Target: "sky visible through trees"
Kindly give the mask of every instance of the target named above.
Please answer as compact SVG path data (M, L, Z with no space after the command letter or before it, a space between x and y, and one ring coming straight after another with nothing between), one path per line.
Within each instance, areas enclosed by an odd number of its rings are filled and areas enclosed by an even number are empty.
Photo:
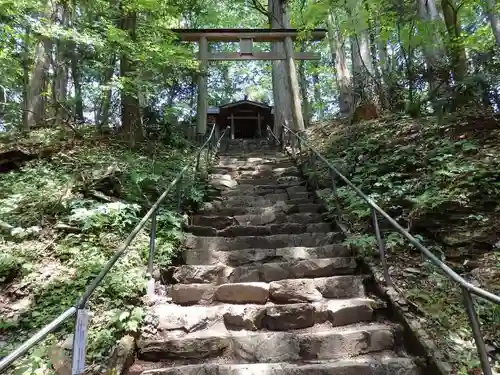
M0 5L0 104L0 119L5 128L28 129L72 120L89 122L98 127L119 126L129 133L150 112L187 119L195 107L197 64L194 45L178 43L169 28L236 28L269 27L270 12L276 4L284 10L284 19L290 26L301 29L328 28L328 38L313 45L305 39L295 42L296 50L307 49L321 52L321 61L297 62L305 116L316 120L337 113L350 114L359 103L369 101L381 111L404 112L414 115L449 112L465 105L472 105L496 110L500 102L498 90L498 45L500 41L497 6L490 0L410 0L349 0L343 1L321 0L270 0L268 4L261 0L217 1L212 0L168 1L133 0L62 1L50 0L1 0ZM248 96L254 100L272 103L271 63L263 61L249 62L219 62L210 64L209 91L211 105ZM234 49L235 45L211 44L213 50Z

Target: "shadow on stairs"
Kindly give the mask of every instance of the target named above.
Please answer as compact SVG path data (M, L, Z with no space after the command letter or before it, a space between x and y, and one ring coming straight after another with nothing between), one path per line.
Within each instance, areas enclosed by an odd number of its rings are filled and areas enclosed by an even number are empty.
M405 352L401 327L387 319L384 302L367 293L367 275L362 272L349 248L342 244L343 235L322 218L322 205L316 203L292 161L269 145L249 142L242 144L234 142L221 154L211 180L219 194L196 215L192 217L182 255L185 264L161 271L162 283L158 283L158 297L150 308L147 322L137 343L137 358L126 374L199 375L416 375L421 373L416 360Z

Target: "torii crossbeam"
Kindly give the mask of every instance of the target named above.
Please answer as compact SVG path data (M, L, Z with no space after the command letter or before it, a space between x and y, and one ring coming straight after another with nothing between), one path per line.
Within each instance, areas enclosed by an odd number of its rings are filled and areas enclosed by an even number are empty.
M316 60L320 58L319 54L294 51L293 40L303 35L306 40L322 40L326 35L326 29L315 29L303 34L299 30L293 29L173 29L181 41L198 42L199 46L200 74L198 81L197 129L198 135L205 135L207 126L206 116L208 101L207 75L208 61L239 60L286 60L287 70L291 89L294 121L297 128L302 129L304 124L295 64L295 60ZM239 42L240 52L218 53L210 53L208 46L208 41L221 42ZM253 42L284 42L284 54L272 52L253 51Z

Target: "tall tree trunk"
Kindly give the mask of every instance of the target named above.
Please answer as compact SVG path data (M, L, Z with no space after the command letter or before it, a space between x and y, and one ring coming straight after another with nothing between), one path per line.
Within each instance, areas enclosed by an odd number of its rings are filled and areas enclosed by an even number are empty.
M102 97L100 105L97 116L97 124L98 129L102 130L106 126L108 126L110 112L112 91L110 87L110 83L113 77L115 70L116 61L116 57L113 53L113 55L110 62L104 73L101 84L101 87L105 87Z
M122 51L120 61L120 76L125 79L125 83L121 93L121 131L128 139L132 148L141 137L140 118L140 106L137 89L134 82L134 75L136 71L134 64L129 58L130 51ZM136 30L137 14L133 11L121 8L121 29L127 32L132 41L136 41Z
M67 45L64 41L58 40L56 43L56 57L54 63L55 71L53 79L53 97L55 124L58 125L62 120L64 116L69 114L66 111L67 91L69 75L67 56L68 52ZM66 28L69 24L68 10L67 10L65 5L59 4L58 3L56 11L56 20L62 28Z
M79 62L82 57L79 46L75 43L71 43L69 47L70 51L71 74L71 78L73 83L74 89L74 100L73 117L77 123L84 123L84 117L83 96L81 80L81 75ZM74 27L74 21L77 16L74 8L69 14L69 20L71 27Z
M347 64L347 58L344 45L344 38L337 24L337 20L331 10L330 10L327 18L328 38L332 62L335 68L336 76L336 82L338 87L339 97L339 108L341 115L347 115L352 112L352 106L353 102L352 95L352 77Z
M305 127L308 127L310 123L310 113L311 115L310 103L308 97L308 84L306 76L305 67L305 60L301 60L298 64L298 71L300 91L301 96L303 105L302 107L304 123ZM304 42L301 47L301 51L304 52L305 50Z
M373 70L372 58L370 52L370 46L368 30L363 28L358 34L351 37L351 44L353 68L354 103L355 103L365 100L372 102L376 102L374 93Z
M465 47L461 38L461 28L458 13L459 8L454 5L452 0L443 0L441 1L445 23L448 35L448 51L452 65L453 78L456 83L463 83L465 80L467 72L467 63ZM468 88L456 95L452 103L452 111L459 107L465 106L473 102L473 97L472 93Z
M47 78L50 67L51 42L45 39L38 42L35 53L35 63L33 71L29 80L29 86L27 98L27 105L25 109L27 112L27 127L30 128L45 121L45 113L46 101L44 93L47 87Z
M73 82L75 92L75 96L74 100L75 102L74 113L74 117L77 123L84 123L84 118L83 95L81 81L81 76L79 66L79 60L80 54L77 46L74 46L72 55L71 60L71 74Z
M274 129L275 135L279 137L281 133L282 126L285 122L291 127L293 123L291 91L286 66L286 62L282 60L272 60L272 78L274 105ZM288 15L286 14L285 3L283 0L268 0L268 10L270 17L269 22L271 28L285 28L289 27ZM285 55L284 42L271 42L271 51L276 54Z
M441 1L445 23L449 39L449 49L452 62L452 68L455 81L461 82L465 79L467 67L465 48L461 40L461 33L460 22L458 16L458 11L452 2L454 0L443 0Z
M26 130L36 125L44 122L45 118L45 111L46 97L44 93L47 87L47 79L51 61L51 55L52 45L51 41L42 36L39 40L36 48L33 71L30 77L26 99L26 105L24 109L27 113L25 129ZM42 14L48 19L52 19L52 13L51 2L50 0L45 3L45 7Z
M442 107L434 98L441 96L441 93L446 92L449 85L449 72L445 67L445 54L443 48L443 43L440 37L439 27L442 23L442 18L437 9L435 0L417 0L417 6L419 18L422 22L419 32L429 35L430 43L423 43L423 52L425 57L427 69L427 79L429 86L429 92L434 112L437 113L441 112Z
M22 131L26 132L29 131L30 124L28 108L29 106L29 86L30 80L29 73L30 75L29 56L29 28L27 28L25 34L23 44L23 59L22 63L23 69L23 106L22 127Z
M375 95L375 89L373 61L370 50L369 26L363 13L363 8L367 7L363 4L363 0L358 0L356 4L351 4L346 10L353 27L356 31L351 37L352 70L353 72L353 109L362 101L367 101L373 103L377 103Z
M372 61L372 71L374 82L375 88L377 93L380 106L383 109L389 109L389 102L387 96L387 88L384 84L382 80L382 76L380 64L377 60L377 41L378 37L376 36L377 32L375 27L368 20L369 41L370 45L370 49ZM367 9L368 12L368 6Z
M430 36L431 40L430 43L423 43L423 49L424 55L426 59L428 79L430 89L433 90L436 83L436 71L443 57L443 54L441 46L442 44L438 33L437 22L441 20L436 7L435 0L417 0L418 15L423 24L421 32L425 33L426 28L428 34L430 29Z
M496 12L496 1L494 0L486 0L486 11L492 30L492 32L495 38L496 44L498 46L500 46L500 21L498 16Z
M318 121L324 118L324 105L322 99L319 75L316 69L312 76L313 85L314 89L314 106L318 109L317 114Z

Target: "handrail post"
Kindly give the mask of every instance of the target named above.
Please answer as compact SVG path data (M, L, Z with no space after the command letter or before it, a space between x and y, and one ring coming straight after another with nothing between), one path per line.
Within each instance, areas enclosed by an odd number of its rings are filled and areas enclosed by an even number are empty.
M311 169L316 170L317 166L317 160L318 158L316 154L313 154L311 161L312 166ZM314 183L314 187L316 190L319 189L319 180L317 176L318 175L316 175L313 181Z
M393 284L389 274L386 256L385 246L382 238L379 226L378 217L375 209L372 208L372 215L373 225L376 237L379 253L381 258L384 276L386 283L389 287L393 287Z
M57 317L44 327L34 334L26 341L6 356L0 359L0 373L2 373L9 368L13 363L24 355L33 347L38 343L44 339L48 334L54 331L64 323L68 319L75 314L77 310L75 306L72 306L65 311Z
M338 219L340 222L341 215L342 217L341 212L338 195L336 181L336 174L334 170L330 169L330 174L332 185L332 190L334 198L335 204L335 208Z
M200 160L200 153L198 153L197 156L195 168L195 175L197 174L199 170Z
M83 308L78 308L76 312L74 333L73 337L72 354L72 366L71 375L83 375L85 371L85 364L86 346L88 329L89 317L88 311L85 307Z
M281 147L282 151L284 151L286 147L285 144L285 135L286 129L284 128L283 127L280 135L281 141Z
M296 137L297 144L298 148L298 158L300 165L302 162L302 147L300 138Z
M207 148L206 153L206 166L207 176L209 173L209 165L211 157L212 148L211 145Z
M176 187L177 201L177 209L179 213L181 212L182 198L182 184L183 178L181 177L178 182Z
M469 318L470 324L475 342L482 369L484 375L493 375L492 370L490 365L486 348L481 332L479 320L475 310L473 301L472 297L470 293L466 288L462 287L463 298L466 311Z
M147 279L147 297L153 297L154 293L154 286L155 284L153 274L153 266L154 256L156 244L156 238L157 216L157 211L154 211L151 218L151 224L150 239L149 248L148 263L148 267L146 275Z

